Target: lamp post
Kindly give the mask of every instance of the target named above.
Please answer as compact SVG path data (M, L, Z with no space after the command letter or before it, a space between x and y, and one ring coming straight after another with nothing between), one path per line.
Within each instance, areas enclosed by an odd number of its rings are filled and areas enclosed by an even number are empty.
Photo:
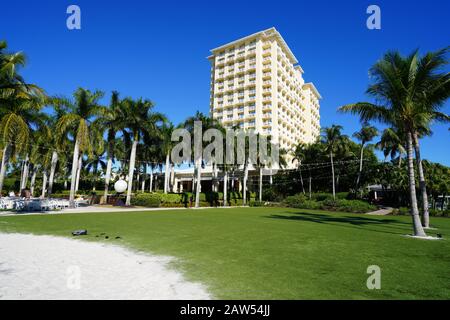
M124 193L127 189L127 183L125 180L121 179L119 179L116 183L115 181L114 188L115 190L118 194L117 198L114 204L114 206L123 206L126 204L120 199L120 195Z

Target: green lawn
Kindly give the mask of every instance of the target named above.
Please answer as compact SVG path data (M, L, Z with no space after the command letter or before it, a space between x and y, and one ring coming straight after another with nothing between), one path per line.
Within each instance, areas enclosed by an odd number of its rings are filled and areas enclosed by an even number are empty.
M177 257L176 267L185 272L188 279L200 281L208 286L214 297L228 299L384 299L450 298L450 218L432 218L432 224L439 228L429 234L442 233L445 240L434 241L420 240L403 237L411 231L410 217L373 216L282 208L234 208L230 209L216 209L140 212L17 216L0 218L0 231L70 236L72 230L86 228L90 234L83 239L122 244L143 251ZM370 264L382 267L381 290L368 290L366 286L367 275L366 270ZM101 233L106 233L110 239L95 236Z

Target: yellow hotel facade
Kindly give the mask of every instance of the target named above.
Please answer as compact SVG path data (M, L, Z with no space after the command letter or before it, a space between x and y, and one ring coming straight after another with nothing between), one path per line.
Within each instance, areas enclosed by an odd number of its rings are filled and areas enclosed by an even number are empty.
M211 89L210 112L212 117L222 123L225 127L230 128L237 126L248 130L253 129L259 133L272 136L272 141L278 142L281 148L291 150L300 142L309 143L314 141L320 134L320 127L319 102L321 96L312 82L306 83L303 78L303 71L296 58L278 31L273 27L226 44L211 50L211 54L208 58L211 64Z

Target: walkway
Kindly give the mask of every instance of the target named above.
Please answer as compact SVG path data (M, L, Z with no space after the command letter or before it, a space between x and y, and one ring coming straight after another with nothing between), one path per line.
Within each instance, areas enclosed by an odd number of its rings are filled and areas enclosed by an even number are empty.
M366 213L366 214L371 215L386 215L390 214L393 210L393 208L389 207L382 207L381 209L374 211Z

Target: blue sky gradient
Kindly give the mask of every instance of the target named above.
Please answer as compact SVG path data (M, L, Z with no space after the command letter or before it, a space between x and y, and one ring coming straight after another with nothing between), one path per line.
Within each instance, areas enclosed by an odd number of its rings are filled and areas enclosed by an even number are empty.
M406 54L419 47L422 52L439 49L450 44L449 1L430 0L421 5L410 1L285 1L97 1L36 1L3 3L0 15L0 39L7 40L10 50L25 52L28 57L28 65L22 72L28 81L37 83L50 94L70 95L78 86L106 91L104 102L108 102L111 90L118 90L122 96L143 97L153 100L157 110L166 113L176 125L197 110L207 113L209 109L210 66L207 58L210 49L255 32L274 26L279 30L305 71L304 80L314 82L323 97L321 104L321 127L337 123L343 125L345 133L350 135L361 127L357 117L336 113L338 105L367 100L364 93L368 84L368 68L388 50L397 49ZM428 159L450 165L450 154L448 125L433 125L434 136L422 140L423 156ZM366 7L375 3L381 7L381 30L367 30L366 25ZM66 9L71 3L81 7L81 30L67 30L66 25ZM443 111L450 113L448 102Z

